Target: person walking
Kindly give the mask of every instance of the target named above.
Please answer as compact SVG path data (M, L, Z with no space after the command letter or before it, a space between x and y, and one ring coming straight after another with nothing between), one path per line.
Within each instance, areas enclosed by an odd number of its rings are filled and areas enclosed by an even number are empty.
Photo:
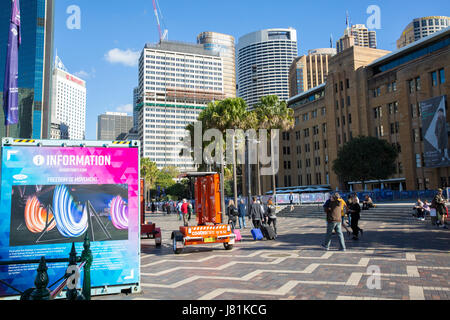
M261 209L261 205L257 202L257 198L255 197L253 197L253 202L250 208L250 214L249 219L251 219L253 224L254 228L258 229L261 227L263 219L263 214Z
M341 222L342 226L346 231L348 236L350 236L350 232L346 225L345 224L345 216L348 209L347 203L340 197L339 193L335 193L335 197L341 204L341 217L342 215Z
M182 204L182 201L178 201L178 203L176 205L176 210L178 214L178 220L182 220L183 219L182 214L181 208Z
M191 201L188 201L188 221L192 220L191 219L191 215L193 215L193 206Z
M188 211L188 204L186 199L183 199L181 205L180 209L183 221L184 226L187 227L188 225L187 219Z
M289 196L290 206L290 211L293 211L294 209L294 196L292 192L291 192Z
M443 228L448 229L446 225L445 224L445 216L447 213L446 205L446 201L443 196L443 190L439 188L437 193L433 199L431 204L431 208L433 208L436 210L437 226Z
M245 218L246 214L246 207L245 203L243 199L241 199L239 204L238 207L239 218L238 216L239 223L239 227L240 229L244 228L245 230L246 226Z
M342 231L342 215L343 205L341 201L339 201L340 195L337 193L332 196L329 202L324 205L324 210L327 216L327 230L326 234L325 241L322 245L323 249L324 247L328 252L331 241L331 237L334 230L337 234L339 239L340 247L340 251L346 251L346 248L344 238Z
M228 205L226 215L227 213L228 219L228 224L230 224L233 231L235 229L237 222L237 218L239 214L238 215L238 210L235 205L233 200L230 200Z
M268 207L267 212L267 222L269 226L272 224L273 224L273 228L275 233L275 236L277 236L277 225L276 208L273 204L272 200L270 199L267 204Z
M362 236L363 234L363 229L359 228L358 223L360 219L360 216L361 208L359 204L356 200L354 196L353 197L349 205L349 209L348 211L351 218L351 226L353 233L353 240L359 240L358 236L360 232Z

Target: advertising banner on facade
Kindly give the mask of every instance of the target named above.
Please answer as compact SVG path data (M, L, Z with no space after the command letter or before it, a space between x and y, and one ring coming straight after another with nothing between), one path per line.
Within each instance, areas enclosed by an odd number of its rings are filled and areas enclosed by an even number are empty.
M425 167L429 168L433 168L450 166L450 156L448 150L448 128L446 119L445 96L440 96L422 102L420 103L422 122L422 132L424 144L424 155Z
M91 270L91 287L115 286L139 283L140 222L139 209L139 147L89 147L17 146L2 146L1 198L0 241L0 261L39 260L43 255L47 259L57 259L68 258L72 243L75 243L77 254L81 255L85 235L89 236L93 258ZM37 264L10 264L0 266L0 279L22 291L34 286ZM62 277L66 271L67 263L49 263L47 272L51 283ZM18 295L12 289L0 284L0 296Z

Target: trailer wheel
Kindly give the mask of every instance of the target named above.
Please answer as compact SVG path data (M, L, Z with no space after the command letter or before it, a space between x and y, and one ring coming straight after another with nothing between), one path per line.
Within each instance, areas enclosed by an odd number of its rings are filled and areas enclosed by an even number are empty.
M225 242L224 245L225 250L232 250L233 249L233 245L230 244Z
M176 246L177 242L177 240L175 236L173 239L173 250L175 254L179 254L183 251L182 250L181 248L177 248Z
M173 250L175 254L180 254L183 250L183 248L177 248L177 242L182 242L183 244L183 236L180 231L175 231L173 232L172 233L171 238L173 241Z

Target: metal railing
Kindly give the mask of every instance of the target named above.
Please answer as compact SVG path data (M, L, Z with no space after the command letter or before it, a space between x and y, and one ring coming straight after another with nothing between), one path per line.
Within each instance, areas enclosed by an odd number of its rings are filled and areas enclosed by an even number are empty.
M39 264L36 277L34 282L35 287L28 289L23 292L4 281L0 279L0 285L4 285L20 294L20 300L53 300L58 298L63 290L67 287L66 295L66 299L71 300L91 300L91 289L90 270L93 260L90 248L90 240L87 233L84 240L82 254L78 258L75 248L75 244L72 242L72 247L68 258L58 259L46 259L43 257L39 260L5 261L0 261L0 265ZM48 268L46 263L60 263L62 262L69 262L68 267L64 275L49 286L49 278L47 272ZM77 286L81 272L83 269L83 283L81 292L78 291ZM56 289L49 290L56 285Z

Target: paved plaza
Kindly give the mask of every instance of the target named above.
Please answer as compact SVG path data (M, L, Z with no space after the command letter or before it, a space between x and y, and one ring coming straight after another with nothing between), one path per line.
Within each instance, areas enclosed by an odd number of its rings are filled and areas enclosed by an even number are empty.
M237 243L232 251L225 251L222 245L211 245L187 247L181 255L174 255L172 249L171 232L181 226L176 214L165 216L158 214L147 217L162 228L163 240L162 248L156 248L154 240L142 239L141 274L142 292L138 294L95 297L94 300L145 300L150 299L163 300L313 300L385 299L404 300L446 300L450 298L450 230L433 228L429 220L422 222L412 218L412 204L381 204L377 208L362 212L360 226L364 231L364 236L357 242L346 236L347 252L339 252L337 237L333 237L330 252L320 247L325 235L325 220L321 206L297 208L292 212L281 213L278 219L278 238L274 241L252 241L249 221L247 229L241 230L244 240Z

